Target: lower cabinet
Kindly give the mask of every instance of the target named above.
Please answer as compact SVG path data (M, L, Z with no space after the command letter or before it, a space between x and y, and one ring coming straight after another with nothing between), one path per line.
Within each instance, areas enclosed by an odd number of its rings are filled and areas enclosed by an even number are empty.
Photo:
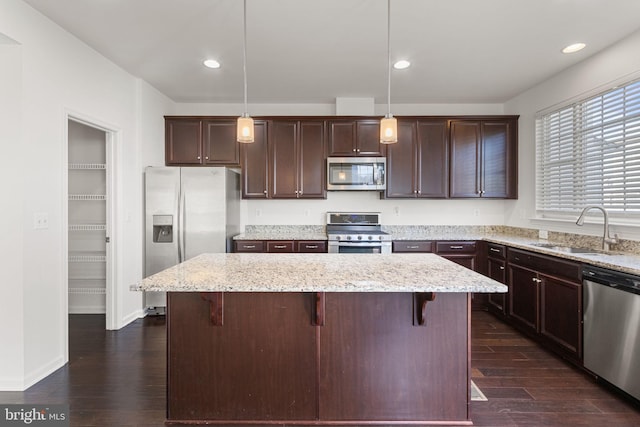
M247 252L278 253L322 253L327 252L327 241L305 240L236 240L234 243L234 252L239 253Z
M486 245L487 254L486 263L486 275L491 278L503 284L507 284L506 257L506 246L488 242ZM488 293L486 296L486 304L489 311L503 318L507 315L507 294L503 293Z
M508 282L509 286L508 315L511 322L520 329L536 338L552 350L569 359L579 363L582 357L582 299L581 264L517 249L510 249L508 251Z
M436 244L436 253L443 257L475 271L476 269L476 241L438 241Z

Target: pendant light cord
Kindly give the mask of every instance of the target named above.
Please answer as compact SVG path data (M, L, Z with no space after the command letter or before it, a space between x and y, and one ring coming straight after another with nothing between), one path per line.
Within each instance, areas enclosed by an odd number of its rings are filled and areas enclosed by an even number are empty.
M244 86L244 116L248 116L247 99L247 52L246 54L247 27L246 20L247 22L246 13L246 0L244 0L243 7L243 64Z
M390 19L391 12L391 8L390 1L392 0L387 0L388 5L387 18L387 44L388 64L387 68L388 74L388 90L387 94L388 106L388 111L387 116L390 117L391 115L390 99L391 93L391 65L390 42L390 33L391 17Z

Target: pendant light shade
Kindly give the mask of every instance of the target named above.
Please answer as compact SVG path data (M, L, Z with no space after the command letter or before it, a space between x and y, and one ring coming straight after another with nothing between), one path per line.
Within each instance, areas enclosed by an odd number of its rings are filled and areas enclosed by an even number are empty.
M247 98L247 76L246 65L247 61L246 46L246 0L244 0L243 5L243 65L244 87L244 112L242 116L237 119L237 141L241 143L254 143L254 120L248 115Z
M391 93L391 65L390 42L390 17L391 13L390 0L387 0L388 5L387 22L387 57L388 84L387 99L388 111L386 116L381 120L380 127L380 143L385 144L398 143L397 126L397 119L395 119L391 113L390 99Z

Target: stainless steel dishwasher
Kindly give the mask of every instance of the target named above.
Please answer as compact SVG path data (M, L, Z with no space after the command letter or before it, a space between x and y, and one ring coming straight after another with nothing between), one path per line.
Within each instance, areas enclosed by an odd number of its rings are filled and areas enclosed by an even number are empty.
M640 401L640 277L628 274L591 266L584 266L583 273L584 366L592 372Z

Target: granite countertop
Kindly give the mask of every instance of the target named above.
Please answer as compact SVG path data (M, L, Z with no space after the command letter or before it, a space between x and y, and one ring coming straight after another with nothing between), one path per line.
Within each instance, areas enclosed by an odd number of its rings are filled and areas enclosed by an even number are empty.
M570 253L537 246L533 243L554 243L553 241L541 240L536 237L527 237L516 234L500 233L492 227L474 227L458 226L436 227L407 227L408 230L402 231L403 227L392 227L382 228L391 234L392 240L397 241L417 240L446 241L458 240L463 241L472 241L483 240L548 255L633 274L640 275L640 254L628 252L602 251L591 253ZM253 230L249 233L245 233L234 237L235 240L326 240L326 234L321 229L308 227L299 230L294 226L277 226ZM558 242L558 246L590 247L579 240L570 244Z
M151 276L130 287L135 291L207 292L507 292L507 286L434 254L389 254L385 255L357 254L287 254L237 253L233 254L203 254Z

